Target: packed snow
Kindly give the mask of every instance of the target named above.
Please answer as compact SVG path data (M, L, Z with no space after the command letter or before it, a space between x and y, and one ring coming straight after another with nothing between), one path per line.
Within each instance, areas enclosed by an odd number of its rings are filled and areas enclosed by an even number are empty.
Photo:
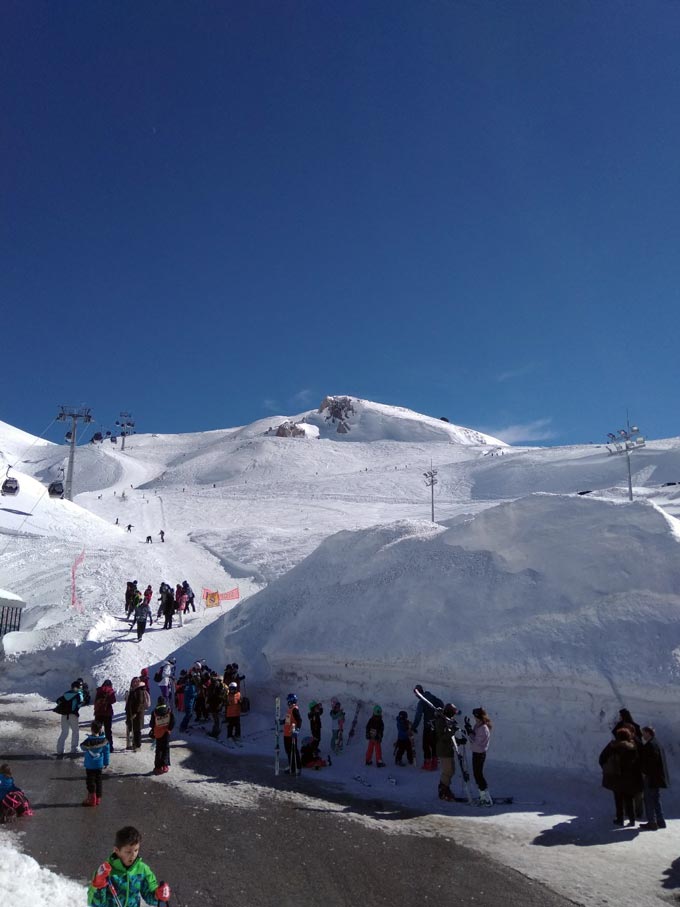
M254 712L247 719L250 752L269 752L272 696L295 689L302 699L340 697L350 720L356 703L380 703L385 713L388 765L395 713L416 707L411 687L418 681L468 714L481 703L491 714L494 726L487 773L492 791L546 804L481 811L439 803L432 774L403 768L394 785L384 777L368 789L353 778L364 771L361 741L322 775L347 786L357 798L376 794L432 811L408 828L422 834L450 834L586 905L615 900L624 907L662 897L663 877L675 859L672 830L679 812L672 790L662 797L671 820L669 832L629 837L611 832L611 795L601 789L597 759L621 706L628 706L638 722L653 724L674 768L680 757L676 734L680 636L680 438L654 441L630 455L635 502L627 502L626 458L595 444L568 448L512 448L480 433L406 410L347 397L329 397L316 411L261 420L239 428L188 435L129 437L124 452L109 442L77 447L73 503L48 497L46 487L66 464L67 450L0 423L0 464L21 482L18 495L0 499L0 585L26 601L21 631L4 636L0 688L5 693L54 700L75 675L96 683L109 676L121 692L140 669L174 653L183 667L200 657L219 670L235 659L245 672ZM148 631L138 645L121 618L125 581L138 578L140 587L188 579L195 591L239 589L240 601L188 615L183 628ZM182 747L214 744L189 738L176 743L178 772L162 782L179 783ZM437 469L434 524L423 472ZM238 796L251 803L262 791L242 790ZM40 745L53 748L48 731Z

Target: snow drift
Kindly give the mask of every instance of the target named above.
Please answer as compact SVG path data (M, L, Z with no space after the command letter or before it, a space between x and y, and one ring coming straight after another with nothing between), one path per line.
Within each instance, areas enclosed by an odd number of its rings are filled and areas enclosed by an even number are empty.
M290 572L225 617L225 648L255 668L258 679L286 685L300 682L326 696L342 685L360 698L370 698L398 708L409 702L412 684L420 681L468 712L479 703L501 718L494 749L509 759L538 764L591 764L617 709L626 704L640 720L664 727L673 717L680 683L680 555L678 522L650 503L623 506L602 500L539 494L489 509L449 529L411 520L333 536Z

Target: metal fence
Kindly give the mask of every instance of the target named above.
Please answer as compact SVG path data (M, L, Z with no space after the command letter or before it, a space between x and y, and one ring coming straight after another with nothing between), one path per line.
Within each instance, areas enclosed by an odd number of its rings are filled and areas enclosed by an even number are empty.
M0 638L9 632L20 630L21 614L24 604L19 602L11 604L0 604Z

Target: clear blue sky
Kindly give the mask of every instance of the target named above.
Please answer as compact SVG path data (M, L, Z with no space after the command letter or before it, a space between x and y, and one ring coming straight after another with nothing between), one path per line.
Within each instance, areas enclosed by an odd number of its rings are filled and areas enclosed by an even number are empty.
M45 2L5 0L0 11L1 162L0 277L3 383L1 419L40 434L61 404L88 404L105 427L123 410L132 411L140 431L179 432L239 425L276 412L291 413L313 407L328 393L345 393L399 405L520 440L566 443L599 440L625 422L625 408L651 438L677 435L680 343L680 3L673 0L426 0L151 2Z

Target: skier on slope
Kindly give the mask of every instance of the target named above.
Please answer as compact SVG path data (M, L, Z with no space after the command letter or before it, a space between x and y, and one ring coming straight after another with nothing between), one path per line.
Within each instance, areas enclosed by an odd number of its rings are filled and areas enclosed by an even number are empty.
M437 756L435 752L435 730L434 726L435 714L435 708L443 708L444 702L429 691L424 691L422 685L419 684L414 688L428 700L429 704L419 698L413 722L413 732L417 731L421 718L423 722L422 744L423 750L423 769L436 771L438 767Z

